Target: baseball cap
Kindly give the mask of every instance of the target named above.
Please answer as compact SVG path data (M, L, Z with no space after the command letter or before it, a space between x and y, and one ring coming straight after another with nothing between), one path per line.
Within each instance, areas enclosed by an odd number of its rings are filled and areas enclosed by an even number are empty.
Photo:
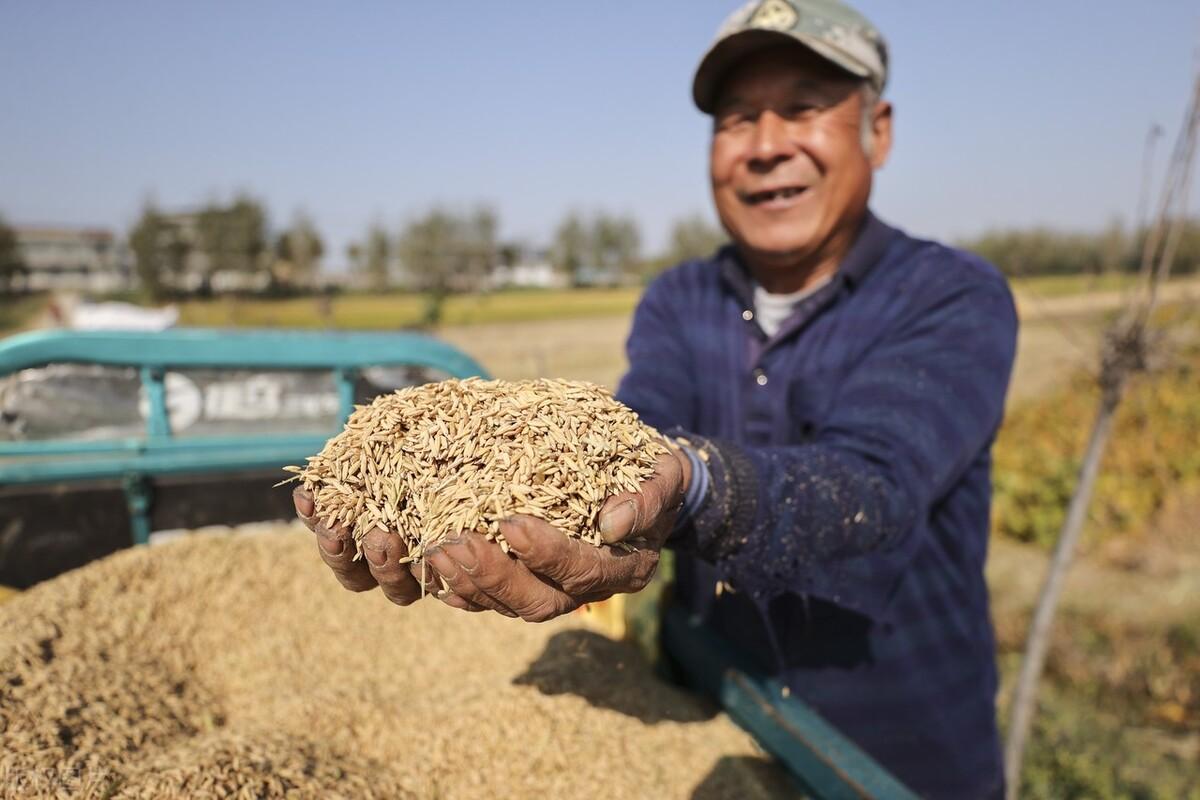
M720 80L729 68L752 52L784 42L797 42L851 74L870 82L877 92L883 93L888 78L888 55L886 43L877 29L863 15L839 0L753 0L733 13L720 28L713 43L696 70L692 91L695 105L706 113L712 113Z

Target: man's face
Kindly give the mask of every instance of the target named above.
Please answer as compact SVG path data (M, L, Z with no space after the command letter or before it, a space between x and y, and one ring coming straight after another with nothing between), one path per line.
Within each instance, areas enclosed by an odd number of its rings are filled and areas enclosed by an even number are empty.
M800 46L784 46L753 55L732 69L722 84L714 111L714 128L710 156L710 174L716 209L730 236L760 265L784 269L820 256L833 240L854 235L869 200L873 169L883 164L890 146L890 115L884 103L868 117L870 155L863 149L863 97L859 82Z

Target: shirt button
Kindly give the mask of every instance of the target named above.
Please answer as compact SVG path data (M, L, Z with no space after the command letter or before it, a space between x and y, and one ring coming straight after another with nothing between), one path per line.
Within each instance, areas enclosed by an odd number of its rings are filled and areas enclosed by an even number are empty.
M754 371L755 382L760 386L766 386L768 382L768 378L764 371L760 369Z
M742 312L742 319L748 322L754 320L754 313L751 309L747 309Z

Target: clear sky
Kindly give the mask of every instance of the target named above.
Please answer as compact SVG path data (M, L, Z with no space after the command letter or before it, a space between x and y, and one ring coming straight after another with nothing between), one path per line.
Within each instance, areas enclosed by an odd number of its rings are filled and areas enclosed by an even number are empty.
M431 2L250 2L0 0L0 211L15 223L98 224L126 230L149 195L166 208L189 207L245 189L264 200L277 226L304 208L326 237L331 267L342 263L345 244L376 218L392 228L435 203L463 206L485 200L499 208L502 235L545 242L567 209L605 209L637 215L649 250L663 245L671 220L692 210L712 215L706 182L707 121L689 102L690 73L734 0L435 0ZM861 0L857 6L881 27L893 50L891 97L897 107L897 141L892 161L879 177L874 205L885 218L918 234L954 238L995 226L1049 225L1097 230L1116 215L1130 221L1136 210L1144 139L1152 122L1170 132L1158 149L1160 166L1180 123L1200 40L1200 2L1192 0Z

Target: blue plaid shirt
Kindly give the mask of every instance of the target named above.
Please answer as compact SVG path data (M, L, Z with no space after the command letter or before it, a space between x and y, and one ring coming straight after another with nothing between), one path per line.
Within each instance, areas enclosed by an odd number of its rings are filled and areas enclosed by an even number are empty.
M936 798L996 797L1004 785L995 710L997 676L984 567L989 529L991 445L1000 422L1015 349L1017 319L1008 284L992 266L973 255L910 237L870 216L833 281L802 302L772 338L754 323L752 281L731 247L706 260L683 263L652 282L638 306L627 347L630 366L617 395L652 426L686 435L705 459L709 478L704 496L672 539L678 554L675 599L759 663L919 794ZM715 592L718 581L733 591Z

